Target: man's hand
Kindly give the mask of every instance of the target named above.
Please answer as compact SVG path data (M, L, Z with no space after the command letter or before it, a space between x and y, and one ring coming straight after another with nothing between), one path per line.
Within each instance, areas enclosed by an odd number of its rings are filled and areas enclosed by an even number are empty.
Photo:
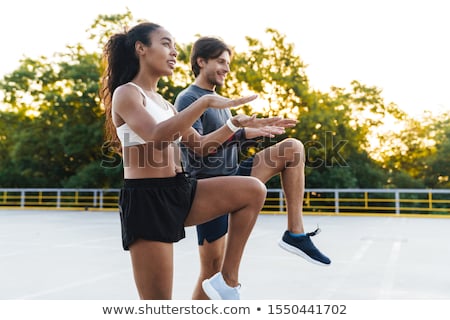
M246 139L252 139L260 137L268 137L272 138L278 135L285 133L285 128L273 126L264 126L266 127L256 128L251 128L247 127L243 129L245 129L245 135Z
M238 127L259 128L269 126L273 127L286 128L293 127L297 124L297 120L289 119L285 119L278 117L256 118L256 115L249 116L247 115L239 114L230 119L234 125Z

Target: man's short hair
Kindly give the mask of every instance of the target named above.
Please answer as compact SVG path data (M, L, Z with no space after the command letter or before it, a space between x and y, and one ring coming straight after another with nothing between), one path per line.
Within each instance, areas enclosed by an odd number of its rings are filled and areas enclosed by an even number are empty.
M220 56L224 51L228 51L229 54L232 55L232 51L228 45L224 43L221 39L213 37L202 37L197 39L193 45L190 58L191 66L193 72L196 78L200 72L200 67L197 62L197 58L202 58L207 61L210 59L214 59Z

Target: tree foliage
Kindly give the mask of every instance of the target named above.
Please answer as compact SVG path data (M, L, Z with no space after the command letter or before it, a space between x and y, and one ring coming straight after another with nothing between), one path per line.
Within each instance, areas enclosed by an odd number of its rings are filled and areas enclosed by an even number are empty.
M101 73L101 51L97 48L89 53L84 46L78 44L66 48L65 52L55 54L53 58L43 57L35 59L29 58L23 59L18 69L5 77L0 84L4 94L4 102L7 107L2 115L11 119L17 119L12 126L5 127L2 144L7 148L8 166L1 169L8 172L0 175L0 184L5 187L105 187L117 185L117 171L112 177L110 172L101 167L103 138L103 111L99 97L99 81Z
M449 113L444 113L438 119L429 114L425 114L420 120L416 119L406 119L403 123L403 128L399 131L394 131L384 137L383 143L389 146L389 150L383 153L383 163L390 173L389 183L396 187L411 188L450 188L450 183L449 183L450 167L448 159L450 158L450 120Z
M305 64L295 52L294 45L286 41L286 37L273 29L266 29L271 41L266 45L260 40L248 37L248 50L236 54L233 60L231 80L225 91L230 95L238 95L248 91L258 92L266 104L259 108L259 113L263 116L279 115L298 118L298 125L287 132L287 136L296 137L304 143L307 155L307 187L378 187L383 185L383 169L364 151L368 143L367 137L373 128L382 124L382 118L387 114L396 115L396 109L391 105L386 106L381 96L381 91L375 87L368 87L356 81L351 83L351 90L334 87L327 93L316 90L310 87ZM276 142L286 136L281 136L265 143L263 147ZM241 112L251 113L258 109L247 106ZM280 185L275 178L273 187ZM366 114L365 118L360 116Z
M296 53L294 45L286 41L286 37L274 29L267 29L268 44L259 39L247 37L248 47L245 51L234 53L229 77L225 86L219 89L222 94L233 97L252 92L260 94L259 102L242 107L234 112L256 113L262 116L279 115L298 119L298 124L284 135L263 141L260 146L266 147L288 136L295 137L304 143L307 154L306 187L320 188L419 187L450 188L449 176L450 134L448 115L439 119L428 117L425 122L411 119L393 103L385 103L381 89L354 81L347 88L331 87L327 93L310 87L307 75L307 66ZM0 187L48 187L103 188L120 186L122 170L120 157L111 153L103 138L104 110L99 98L99 81L104 68L101 59L103 46L112 33L125 30L136 22L129 11L123 14L98 16L88 31L89 45L76 44L51 57L24 58L17 70L5 76L0 82L4 106L0 113L0 159L3 165L0 169ZM194 80L188 63L192 44L178 44L178 64L173 77L160 79L159 90L172 103L178 93ZM389 121L396 121L398 131L378 131ZM279 178L269 181L269 187L280 187ZM378 147L373 144L374 136L380 143Z

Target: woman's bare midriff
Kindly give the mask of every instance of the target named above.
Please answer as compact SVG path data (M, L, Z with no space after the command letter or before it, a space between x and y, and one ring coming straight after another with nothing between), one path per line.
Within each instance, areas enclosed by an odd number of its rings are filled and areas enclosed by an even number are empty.
M123 150L124 179L154 178L171 177L182 171L180 159L180 150L177 144L171 143L161 149L155 148L149 144L145 144L126 147Z

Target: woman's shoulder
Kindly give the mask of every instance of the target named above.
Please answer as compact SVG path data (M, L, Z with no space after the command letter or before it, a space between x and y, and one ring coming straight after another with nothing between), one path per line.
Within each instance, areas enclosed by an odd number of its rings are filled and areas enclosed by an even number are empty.
M138 92L140 91L138 86L131 82L127 82L119 86L115 89L114 93L122 94L134 92Z
M114 91L112 99L113 101L113 106L118 104L119 105L127 105L137 103L141 104L142 102L142 95L137 88L132 85L129 84L131 83L126 83L117 87Z

